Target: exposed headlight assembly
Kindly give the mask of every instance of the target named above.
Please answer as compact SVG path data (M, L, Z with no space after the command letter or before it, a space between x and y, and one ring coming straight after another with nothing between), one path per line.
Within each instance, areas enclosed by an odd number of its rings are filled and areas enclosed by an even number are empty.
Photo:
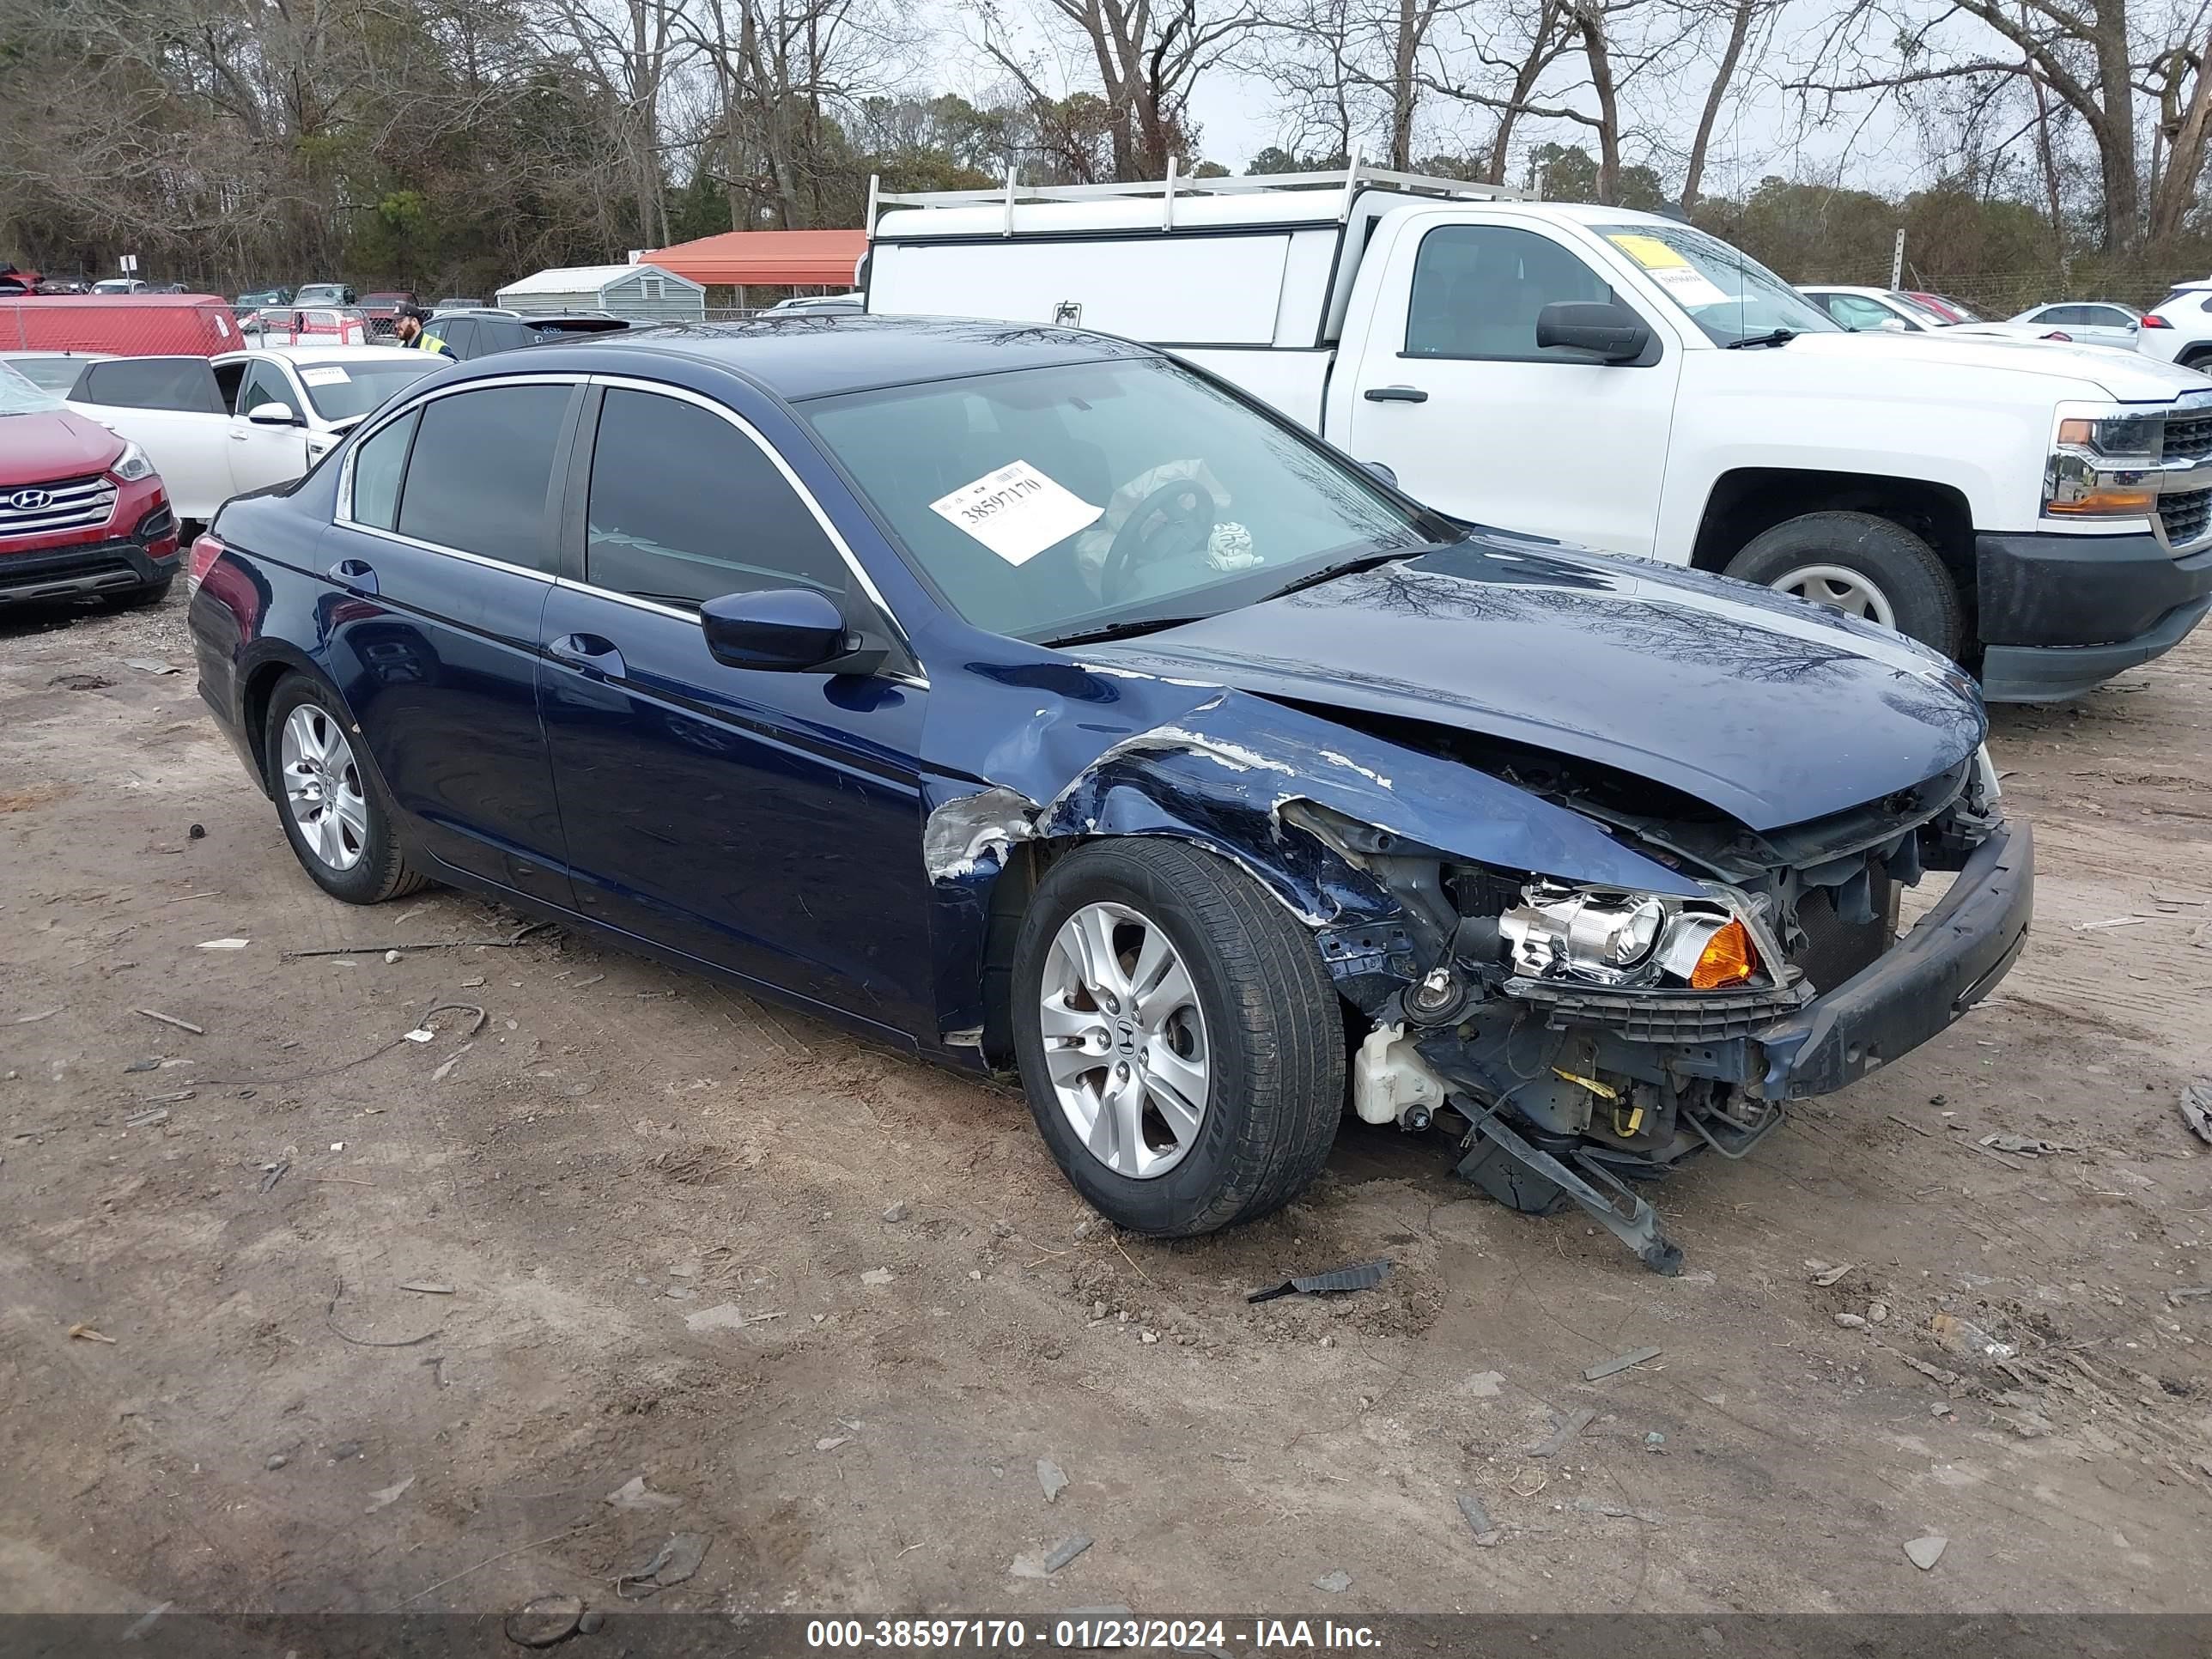
M1522 904L1504 913L1498 924L1515 973L1530 978L1571 978L1607 986L1717 989L1753 983L1763 972L1762 948L1743 915L1721 899L1686 899L1607 889L1577 888L1540 880L1522 888Z

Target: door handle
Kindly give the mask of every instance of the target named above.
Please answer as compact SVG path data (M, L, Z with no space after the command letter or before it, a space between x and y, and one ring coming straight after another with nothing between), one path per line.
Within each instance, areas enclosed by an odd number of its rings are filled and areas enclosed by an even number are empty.
M623 678L627 667L618 649L608 640L594 634L571 634L553 640L546 646L549 656L581 670L588 675L611 678Z
M234 428L228 434L231 441L246 441L249 434L245 429Z
M364 594L374 595L380 593L378 577L374 568L363 561L350 558L342 560L330 567L327 574L334 581Z
M1412 404L1425 403L1429 396L1425 391L1407 385L1393 385L1368 388L1363 394L1366 400L1373 402L1400 402Z

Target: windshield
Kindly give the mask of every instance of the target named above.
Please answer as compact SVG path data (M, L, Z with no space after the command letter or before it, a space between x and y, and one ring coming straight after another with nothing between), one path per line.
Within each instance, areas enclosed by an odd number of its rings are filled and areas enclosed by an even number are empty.
M57 396L43 389L5 363L0 363L0 416L44 412L62 407L62 400Z
M20 357L0 361L0 368L9 368L33 387L53 394L57 398L64 397L75 383L87 362L97 360L76 356L58 356L51 357Z
M1888 302L1928 328L1934 329L1957 325L1954 318L1905 292L1890 290L1884 296Z
M978 628L1048 641L1124 621L1192 618L1234 608L1345 557L1447 538L1446 526L1396 502L1362 471L1167 361L1146 358L1024 369L811 401L801 410L895 532L908 555L957 611Z
M424 353L422 362L389 360L368 363L298 364L298 374L317 416L332 424L366 415L424 373L441 366L446 361L441 355Z
M1686 225L1649 223L1594 227L1595 231L1638 266L1716 344L1724 344L1784 330L1795 333L1839 331L1835 320L1778 276L1720 240Z

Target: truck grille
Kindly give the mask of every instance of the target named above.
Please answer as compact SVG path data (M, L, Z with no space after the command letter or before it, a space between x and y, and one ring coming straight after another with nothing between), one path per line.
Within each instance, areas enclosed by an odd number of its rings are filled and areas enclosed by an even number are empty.
M2163 453L2166 459L2200 459L2212 453L2212 414L2185 416L2170 416L2166 422Z
M114 511L118 491L115 485L102 475L42 484L0 489L0 538L28 536L106 525Z
M2212 524L2212 489L2166 495L2160 498L2160 517L2168 545L2176 549L2187 546L2202 538Z

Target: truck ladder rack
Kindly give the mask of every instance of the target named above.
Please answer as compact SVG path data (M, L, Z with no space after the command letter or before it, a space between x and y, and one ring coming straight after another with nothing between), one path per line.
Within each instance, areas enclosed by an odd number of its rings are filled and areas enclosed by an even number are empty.
M1083 185L1022 185L1010 167L1004 185L984 189L908 192L883 191L878 175L872 175L866 224L872 236L880 210L889 208L946 208L1000 205L1006 210L1006 235L1016 234L1014 214L1018 205L1157 198L1161 207L1161 229L1173 229L1176 200L1194 196L1249 196L1276 192L1334 191L1340 193L1340 220L1348 219L1357 197L1367 187L1445 199L1533 199L1533 192L1512 187L1395 171L1364 164L1356 153L1347 168L1290 173L1206 178L1181 177L1172 161L1166 179Z

